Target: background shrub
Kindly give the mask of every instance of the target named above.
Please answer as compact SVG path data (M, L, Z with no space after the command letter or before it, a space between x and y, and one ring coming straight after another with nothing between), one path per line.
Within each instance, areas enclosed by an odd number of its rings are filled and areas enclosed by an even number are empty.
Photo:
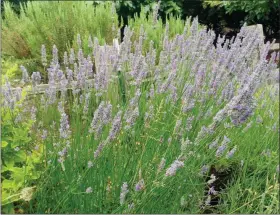
M72 1L62 2L44 2L29 2L20 5L20 13L18 16L12 8L12 5L8 2L4 3L4 17L2 25L2 33L3 55L11 55L18 58L31 58L38 59L40 56L40 48L43 43L50 50L55 43L59 50L66 50L73 45L77 35L79 33L85 37L81 40L88 40L88 36L91 34L95 36L101 41L111 41L115 36L112 32L111 28L117 29L118 21L116 12L112 10L110 4L100 4L95 7L93 6L92 2L76 2ZM59 57L63 57L63 52L61 52Z

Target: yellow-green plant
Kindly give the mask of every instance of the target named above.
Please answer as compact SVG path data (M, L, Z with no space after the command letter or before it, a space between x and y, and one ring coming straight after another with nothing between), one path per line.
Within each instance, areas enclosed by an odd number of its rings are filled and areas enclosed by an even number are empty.
M42 146L40 142L36 141L31 142L33 136L29 135L32 128L33 120L26 121L22 121L19 119L25 115L21 108L21 104L24 99L24 96L12 111L8 108L3 108L1 115L1 185L2 197L1 201L2 207L2 212L7 213L15 213L13 203L17 201L30 201L35 188L33 185L34 181L39 178L42 171L42 167L43 163L42 158ZM37 147L36 150L32 150L32 149L36 143Z
M55 44L59 50L64 50L76 43L75 38L78 33L84 36L83 40L87 42L89 35L96 37L101 40L110 41L117 36L118 18L114 8L112 8L110 3L106 4L101 4L94 6L92 2L80 1L41 2L29 2L25 5L21 5L20 14L19 16L13 11L10 2L4 2L4 19L2 19L2 34L3 54L14 56L18 58L40 58L40 48L42 44L45 44L47 49L49 49ZM62 51L60 57L64 56Z

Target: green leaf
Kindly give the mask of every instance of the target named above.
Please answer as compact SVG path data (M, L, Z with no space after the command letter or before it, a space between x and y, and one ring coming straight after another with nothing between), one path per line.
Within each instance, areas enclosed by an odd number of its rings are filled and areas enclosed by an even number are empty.
M9 144L5 141L1 141L1 147L4 148Z
M3 206L4 205L2 204L3 207L2 207L1 211L2 209L3 213L8 214L15 214L14 207L14 206L11 202L10 204Z
M16 184L20 187L24 182L25 175L25 171L23 169L19 168L17 168L21 170L19 171L17 171L12 174L12 176Z
M2 183L2 189L14 189L15 188L15 184L14 181L10 180L3 180Z
M2 206L5 205L6 205L19 200L20 198L20 194L16 194L10 195L7 191L3 190L2 193ZM7 209L10 210L12 209ZM9 207L8 205L7 207ZM3 211L3 208L2 209Z
M8 157L9 158L4 160L4 165L2 165L2 169L1 172L9 171L12 167L13 169L14 164L14 160L12 158Z
M40 171L33 171L31 174L31 179L35 179L34 180L39 178L41 173Z
M13 149L19 146L18 142L12 142L11 145L12 150Z
M24 151L22 150L18 151L16 154L15 152L15 156L14 161L17 162L22 162L26 160L26 155Z

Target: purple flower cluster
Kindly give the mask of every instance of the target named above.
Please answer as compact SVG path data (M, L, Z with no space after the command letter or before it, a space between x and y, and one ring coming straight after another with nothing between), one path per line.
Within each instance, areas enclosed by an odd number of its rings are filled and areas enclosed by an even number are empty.
M61 102L60 101L58 108L59 111L61 116L60 121L60 126L59 130L60 134L60 137L64 139L68 139L70 137L71 133L70 127L68 119L68 117L64 111L63 103Z
M177 173L176 172L178 169L183 167L184 166L184 162L177 160L176 159L166 171L165 175L168 176L173 176Z
M103 150L107 142L104 141L100 143L94 153L94 157L95 159L99 157L100 154Z
M231 158L233 156L237 149L237 146L236 146L228 152L226 156L227 159Z
M144 119L143 128L147 128L147 137L157 141L162 148L168 138L168 147L172 146L181 140L181 155L165 171L165 177L175 176L178 169L183 168L186 157L197 158L202 155L194 152L193 146L197 146L203 138L209 138L221 123L227 128L241 125L246 122L250 121L243 131L249 128L253 122L250 118L254 112L256 104L254 95L259 86L270 78L270 71L276 67L273 61L266 62L265 57L271 45L267 44L261 49L259 61L254 58L254 53L262 41L255 30L247 32L243 28L234 40L218 37L217 48L212 45L215 38L214 32L198 27L198 18L195 18L191 24L188 18L183 34L170 37L171 30L168 21L165 27L165 32L158 44L152 41L147 43L146 39L148 31L141 24L139 36L133 43L133 30L126 26L124 30L124 37L121 43L115 38L112 45L101 45L97 38L88 37L88 55L83 50L81 35L77 35L77 50L71 48L69 52L64 52L63 59L59 59L58 50L54 44L52 52L52 59L48 67L46 48L42 45L42 63L47 72L48 86L45 93L42 97L42 105L58 104L58 108L60 115L59 134L61 138L58 150L59 161L62 165L66 157L70 155L71 148L64 142L71 141L70 117L72 113L81 119L82 128L88 130L84 138L93 142L96 147L93 156L97 160L106 146L114 141L119 140L128 133L133 137L138 135L134 125L141 126ZM207 146L212 149L218 159L226 153L225 158L230 159L236 153L237 146L228 150L230 139L225 136L220 145L219 137ZM20 98L20 93L12 92L10 84L7 82L4 92L4 103L12 109ZM218 194L213 185L217 177L211 174L211 179L206 183L210 186L205 204L209 205L211 201L211 196ZM67 91L71 87L73 94L73 105L68 117L63 106L67 103ZM124 205L128 191L128 185L125 181L121 187L120 204ZM41 83L41 73L33 72L31 76L31 84L35 87ZM135 191L141 191L145 189L144 178L140 177L135 186ZM166 159L162 158L159 164L155 168L158 174L162 172L166 164ZM30 82L27 70L21 65L23 83ZM154 8L153 21L157 27L157 18L160 2ZM210 166L204 165L200 171L201 175L207 175ZM160 138L150 135L150 129L158 129ZM31 107L31 119L36 120L36 107ZM41 136L44 141L47 137L47 130L42 130ZM255 121L261 125L264 121L262 117L258 116ZM88 168L93 167L93 161L87 161ZM122 106L112 107L122 99ZM92 193L92 188L88 187L86 193ZM118 93L118 88L122 88L122 94ZM169 132L163 133L165 128L169 128ZM194 141L192 133L196 134ZM161 48L155 50L156 45ZM98 106L91 105L97 102ZM93 135L95 140L91 139Z
M95 135L95 139L98 139L100 136L101 135L103 126L107 124L111 121L112 107L112 106L109 102L105 103L103 100L99 105L95 112L94 111L94 115L89 131L90 133L94 133Z
M2 88L3 102L3 107L7 107L11 109L12 110L14 110L16 104L21 98L22 92L21 88L16 88L13 92L12 90L10 82L6 80L6 83L4 88Z
M142 180L139 180L135 186L135 191L140 191L144 189L145 188L145 184L144 179L140 179Z
M225 136L224 137L224 138L221 144L218 148L216 152L216 157L220 157L225 151L227 149L227 145L230 141L230 139Z
M108 140L108 141L112 142L111 141L115 139L117 135L120 131L121 129L122 123L121 119L122 121L121 115L122 117L122 111L119 111L114 118L112 122L112 126L109 133Z

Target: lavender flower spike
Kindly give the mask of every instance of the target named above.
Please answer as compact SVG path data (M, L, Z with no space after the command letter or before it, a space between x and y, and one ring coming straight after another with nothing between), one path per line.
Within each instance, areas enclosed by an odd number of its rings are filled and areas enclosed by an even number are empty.
M185 165L184 164L182 161L177 160L176 159L166 171L166 174L164 175L169 176L173 176L175 175L177 170Z
M116 136L119 132L121 128L121 119L122 111L119 111L113 120L112 126L110 131L109 134L109 138L108 136L109 141L112 141Z
M64 109L62 103L63 102L60 102L58 108L61 115L60 122L60 129L59 127L60 136L61 138L66 139L70 136L71 132L70 130L70 126L68 121L68 117L64 111Z
M135 189L136 191L140 191L144 189L145 188L145 184L143 179L142 179L136 184Z
M219 157L223 154L227 147L227 143L231 142L230 141L230 139L225 136L224 135L224 139L221 145L222 146L219 146L216 152L216 157Z
M237 148L237 146L234 147L234 148L227 153L226 157L227 159L231 158L234 154Z
M204 175L208 172L209 168L209 166L207 165L203 165L201 169L201 170L200 174L203 175Z
M127 182L124 182L121 188L120 200L120 204L123 205L125 201L125 198L128 192L129 192L128 187L128 186Z
M101 142L98 146L98 147L94 153L94 157L96 160L97 156L98 158L103 149L106 144L106 142Z

